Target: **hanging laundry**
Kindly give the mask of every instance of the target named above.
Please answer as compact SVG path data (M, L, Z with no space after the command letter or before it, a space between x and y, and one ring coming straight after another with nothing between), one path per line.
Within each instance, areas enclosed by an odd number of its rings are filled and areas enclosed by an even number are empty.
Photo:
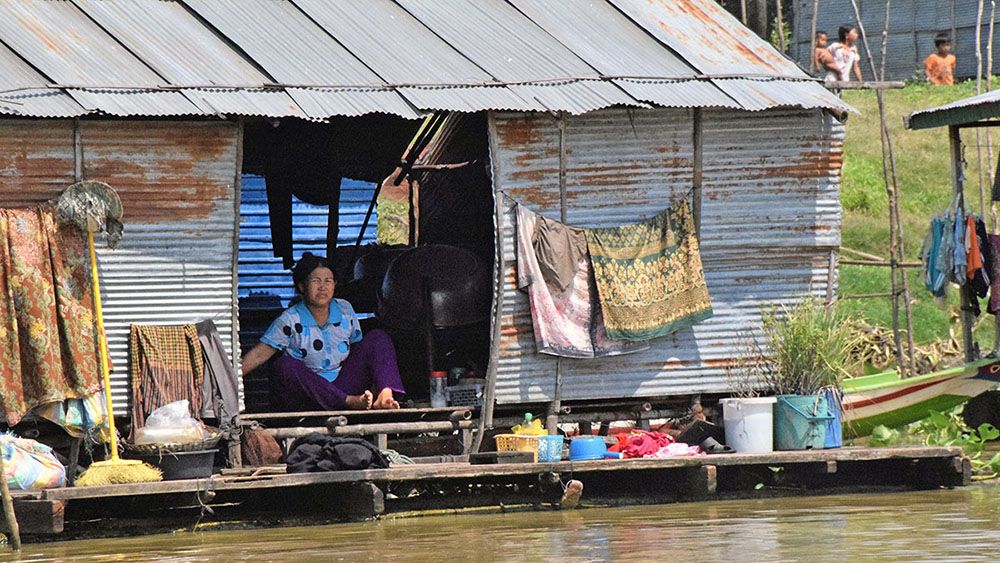
M940 257L946 234L952 232L946 227L947 219L939 215L932 218L920 255L923 265L923 274L925 286L936 297L943 297L947 288L948 276L948 270L942 270Z
M417 182L406 177L398 185L394 185L395 180L402 174L402 168L397 168L381 184L377 200L378 218L376 228L378 242L383 245L410 245L411 213L411 201L416 201L412 191L417 189Z
M91 435L99 442L109 440L106 404L103 389L80 399L68 399L44 404L32 409L28 415L43 418L61 427L71 436L75 438L80 438Z
M227 354L213 320L206 320L195 324L202 350L205 372L202 388L202 417L217 417L220 430L227 431L233 425L235 417L239 412L239 377Z
M617 227L587 229L586 234L607 333L611 338L625 340L646 340L666 335L689 327L712 316L711 302L704 276L694 222L686 199L682 199L667 210L645 222Z
M974 215L970 215L966 217L967 226L966 247L967 258L966 271L967 279L976 296L982 298L987 296L989 289L989 277L985 268L984 253L983 249L985 238L981 238L979 232L979 225L983 221ZM985 227L983 223L982 232L985 236Z
M967 230L967 224L965 219L964 212L961 207L957 207L954 214L953 233L953 257L951 273L951 280L959 285L964 285L967 280L966 268L967 262L967 252L966 248Z
M565 291L571 284L580 268L581 261L587 259L587 245L586 236L582 229L576 229L544 216L537 216L533 247L543 277L552 291Z
M201 413L204 364L202 348L195 325L160 326L131 325L129 341L130 369L130 380L132 395L132 424L133 432L144 425L147 417L157 408L179 400L188 400L192 417L199 418Z
M75 226L58 224L50 207L39 207L30 209L0 209L0 407L8 425L14 425L32 408L69 399L84 399L101 390L102 386L97 363L97 345L89 261L82 232Z
M550 224L540 231L537 227L541 217L519 203L516 207L517 237L517 288L527 289L531 311L534 336L538 352L564 357L587 358L616 355L642 350L647 346L611 340L606 333L589 258L586 253L585 235L579 230L564 226L560 229ZM576 253L578 256L569 285L563 290L557 289L558 282L545 274L564 267L564 263L557 264L546 254L546 268L541 267L535 244L546 249L557 249L564 245L576 246L577 250L563 249L564 254ZM578 251L582 244L583 252Z
M991 283L989 303L988 304L988 312L995 315L1000 314L1000 235L990 234L987 237L987 242L986 246L989 250L990 259L987 260Z

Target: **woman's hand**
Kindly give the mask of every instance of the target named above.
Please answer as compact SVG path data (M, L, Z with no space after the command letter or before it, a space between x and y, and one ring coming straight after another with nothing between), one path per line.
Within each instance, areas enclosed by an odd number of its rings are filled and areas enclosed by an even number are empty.
M270 359L277 351L277 350L261 342L245 354L242 359L242 376L250 373Z

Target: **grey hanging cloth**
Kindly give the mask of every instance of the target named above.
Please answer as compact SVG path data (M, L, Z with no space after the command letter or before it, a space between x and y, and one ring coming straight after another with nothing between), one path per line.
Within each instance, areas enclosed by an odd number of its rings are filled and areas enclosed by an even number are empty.
M202 384L202 417L217 417L221 431L227 432L232 426L233 420L239 412L238 376L226 352L213 321L207 320L195 324L201 345L205 368L205 372Z

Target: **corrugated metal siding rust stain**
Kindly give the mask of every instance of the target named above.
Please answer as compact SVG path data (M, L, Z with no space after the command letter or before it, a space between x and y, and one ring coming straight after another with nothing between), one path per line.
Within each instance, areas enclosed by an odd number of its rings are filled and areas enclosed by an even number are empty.
M705 163L702 220L702 258L716 317L693 328L653 342L649 350L628 356L564 362L564 400L672 395L729 391L724 369L739 357L735 333L744 330L759 331L761 308L792 304L810 295L822 298L826 294L829 253L840 241L839 173L842 162L843 127L816 111L774 110L762 113L708 110L704 114ZM684 110L625 111L612 109L567 119L567 182L569 223L580 226L623 224L651 216L691 189L691 113ZM558 217L558 161L545 153L559 142L555 121L548 115L525 116L500 113L494 118L496 187L539 213ZM513 214L508 210L502 218L507 236L501 241L506 263L497 392L500 404L550 400L554 386L555 358L535 353L530 308L525 295L514 287ZM531 130L531 142L522 132Z
M70 121L0 120L0 200L3 207L26 207L35 205L58 196L64 188L74 181L73 125Z
M127 222L150 223L204 219L214 212L221 203L231 200L233 191L232 178L217 178L208 173L205 164L215 162L229 149L233 133L231 127L217 124L132 122L128 123L102 122L84 122L82 129L85 174L87 178L105 181L117 189L123 201Z
M687 44L699 44L710 52L725 49L731 54L739 53L749 62L766 66L768 70L775 71L779 70L768 60L767 52L763 50L755 51L747 47L746 38L738 38L736 31L744 28L726 28L716 27L719 14L710 15L703 10L700 5L696 5L688 0L672 0L668 1L658 0L657 4L666 9L674 8L706 24L704 30L715 31L719 33L707 33L691 34L685 33L685 27L660 20L659 24L665 31L685 37Z

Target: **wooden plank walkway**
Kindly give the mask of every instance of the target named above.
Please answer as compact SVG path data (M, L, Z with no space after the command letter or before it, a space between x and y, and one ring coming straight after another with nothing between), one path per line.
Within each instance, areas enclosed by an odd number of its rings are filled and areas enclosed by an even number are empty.
M835 487L848 490L878 487L914 487L959 486L968 483L970 468L960 448L927 447L851 448L657 459L573 461L487 465L460 463L433 463L395 466L388 469L299 474L286 474L283 466L229 470L212 478L90 487L73 487L13 493L18 504L37 513L54 515L51 522L42 522L36 533L61 533L64 506L88 506L85 519L101 518L112 520L127 509L132 515L147 509L189 508L212 501L238 507L236 517L250 518L254 510L274 511L285 501L291 514L305 511L301 501L320 497L346 511L346 519L366 519L386 513L430 508L434 509L514 502L547 503L558 501L562 481L575 478L585 483L585 498L619 499L618 504L665 502L713 497L718 493L755 495L755 483L766 481L775 472L769 468L781 468L789 478L785 484L804 491ZM387 492L416 489L453 491L419 498L385 498ZM476 490L493 491L486 496Z
M267 472L255 476L249 468L246 474L215 475L210 478L117 485L57 488L40 491L13 492L14 497L50 500L62 500L184 493L189 492L278 488L356 482L403 482L444 479L461 479L533 475L545 473L567 473L621 472L699 467L709 465L720 467L731 466L777 465L905 459L952 458L962 456L961 448L923 447L900 448L845 448L830 450L791 451L754 454L731 454L661 459L598 460L492 465L473 465L456 463L401 465L386 469L294 474Z

